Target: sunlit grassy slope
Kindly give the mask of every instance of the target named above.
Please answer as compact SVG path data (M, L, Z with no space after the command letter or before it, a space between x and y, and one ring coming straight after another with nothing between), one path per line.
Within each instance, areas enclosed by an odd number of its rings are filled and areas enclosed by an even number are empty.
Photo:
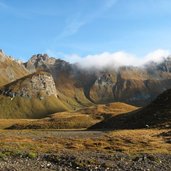
M63 112L59 112L48 116L48 117L38 120L33 121L33 120L25 122L21 122L17 123L15 122L12 124L7 126L11 129L78 129L87 128L103 120L104 119L114 116L119 115L126 112L136 110L137 108L133 106L122 103L110 103L112 104L104 105L98 105L94 106L87 108L89 107L73 112L69 112L67 111Z
M30 72L25 69L27 68L23 68L25 67L11 58L5 55L1 52L0 53L0 77L1 75L0 82L0 86L4 85L13 81L24 76L28 75L29 73Z
M62 104L60 100L53 96L46 97L45 99L41 100L38 98L34 98L30 99L21 97L15 97L12 101L10 97L2 96L1 94L0 99L0 118L41 118L58 111L63 111L65 110L65 106Z
M82 88L74 88L74 84L73 80L65 80L62 84L61 80L55 83L51 74L47 72L37 71L36 73L30 74L19 79L6 85L1 87L0 104L0 118L42 118L56 112L67 111L74 111L79 109L83 107L93 105L85 96ZM13 98L8 92L17 94ZM55 94L48 95L49 91ZM20 95L24 91L26 95ZM54 84L54 88L52 85L50 84Z

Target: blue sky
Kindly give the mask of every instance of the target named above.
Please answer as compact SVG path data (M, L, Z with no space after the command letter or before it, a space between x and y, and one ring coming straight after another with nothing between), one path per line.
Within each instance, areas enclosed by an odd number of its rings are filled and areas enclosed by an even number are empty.
M139 57L142 57L158 49L171 50L171 0L27 0L0 0L0 47L8 54L20 59L26 60L34 54L39 53L48 53L51 55L72 61L80 57L87 57L88 55L92 55L107 53L112 53L120 51L132 54Z

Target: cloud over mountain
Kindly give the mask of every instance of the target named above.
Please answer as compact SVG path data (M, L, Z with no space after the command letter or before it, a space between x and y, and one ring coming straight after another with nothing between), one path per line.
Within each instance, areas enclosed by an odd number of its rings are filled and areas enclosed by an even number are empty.
M151 61L156 62L160 62L165 58L169 56L170 54L169 50L159 49L149 53L142 57L139 57L133 54L122 51L115 52L113 53L105 52L98 54L92 55L88 55L83 57L75 54L71 55L66 55L65 54L64 59L72 63L78 63L81 67L86 68L94 67L96 68L113 67L124 66L122 65L130 66L128 65L135 66L140 66Z

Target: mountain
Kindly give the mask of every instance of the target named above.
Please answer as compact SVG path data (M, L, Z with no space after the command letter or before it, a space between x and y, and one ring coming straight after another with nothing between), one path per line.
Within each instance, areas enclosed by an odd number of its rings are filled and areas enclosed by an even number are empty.
M24 66L21 62L14 60L12 57L5 55L3 51L1 49L0 52L0 86L4 85L13 81L15 81L15 80L27 75L28 73L29 75L29 72Z
M151 62L141 67L127 66L94 69L96 68L88 68L86 69L79 66L79 64L71 64L63 60L50 57L46 54L40 54L34 55L25 63L18 62L5 54L1 50L0 55L0 67L1 65L0 80L0 103L2 108L0 110L0 118L39 118L60 111L74 111L97 104L106 104L114 102L121 102L138 106L144 106L148 104L164 91L171 88L171 58L169 57L164 60L160 63ZM44 105L49 103L54 105ZM6 108L10 105L9 109ZM21 107L27 107L24 109Z
M149 128L171 128L171 89L167 90L160 95L151 103L145 107L136 111L112 117L105 120L92 126L90 129L130 129Z
M41 118L46 116L46 115L54 113L54 112L63 111L67 110L67 109L63 103L59 100L59 96L60 94L56 89L55 84L53 78L49 73L41 71L42 72L37 72L24 77L15 81L4 86L0 89L0 118Z
M27 69L31 72L42 70L46 70L46 71L51 73L54 79L56 86L59 91L65 92L73 99L78 96L79 101L85 104L92 102L97 104L101 103L118 102L125 102L134 105L142 106L147 104L151 102L155 97L167 89L171 88L171 58L167 58L162 62L158 64L153 62L149 63L145 66L141 67L127 66L123 66L118 68L98 69L88 68L90 69L84 69L75 64L70 64L62 60L50 57L46 54L39 54L33 56L25 65Z
M167 71L163 71L158 69L158 64L155 64L156 68L152 70L151 69L151 65L147 67L142 68L134 67L121 67L119 71L118 71L116 84L113 87L114 100L115 99L119 100L117 101L122 101L127 103L136 105L141 106L143 106L151 102L156 96L160 94L164 91L170 88L171 88L171 73Z

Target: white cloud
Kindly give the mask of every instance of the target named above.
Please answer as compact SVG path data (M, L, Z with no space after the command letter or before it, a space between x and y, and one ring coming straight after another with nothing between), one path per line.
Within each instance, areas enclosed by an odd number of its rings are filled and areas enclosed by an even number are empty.
M169 50L159 49L157 50L156 50L152 52L147 54L145 57L143 62L145 63L151 61L157 62L157 63L162 61L163 59L164 58L169 56L170 54Z
M69 55L65 55L64 54L63 59L71 63L77 63L83 68L98 68L111 67L128 66L140 66L151 61L157 62L161 62L163 59L164 58L168 57L170 53L168 50L159 49L149 53L143 57L137 57L136 55L129 53L128 53L121 51L112 53L106 52L100 54L90 55L83 57L80 56L76 54Z
M133 54L122 51L114 52L113 53L105 52L98 54L93 55L81 56L77 54L67 54L60 52L54 51L49 49L45 52L50 56L51 56L63 59L64 60L71 63L77 63L80 67L85 68L99 68L110 67L129 66L141 66L151 61L159 63L160 62L165 58L166 58L171 54L169 50L159 49L156 50L147 54L142 57L139 57Z

